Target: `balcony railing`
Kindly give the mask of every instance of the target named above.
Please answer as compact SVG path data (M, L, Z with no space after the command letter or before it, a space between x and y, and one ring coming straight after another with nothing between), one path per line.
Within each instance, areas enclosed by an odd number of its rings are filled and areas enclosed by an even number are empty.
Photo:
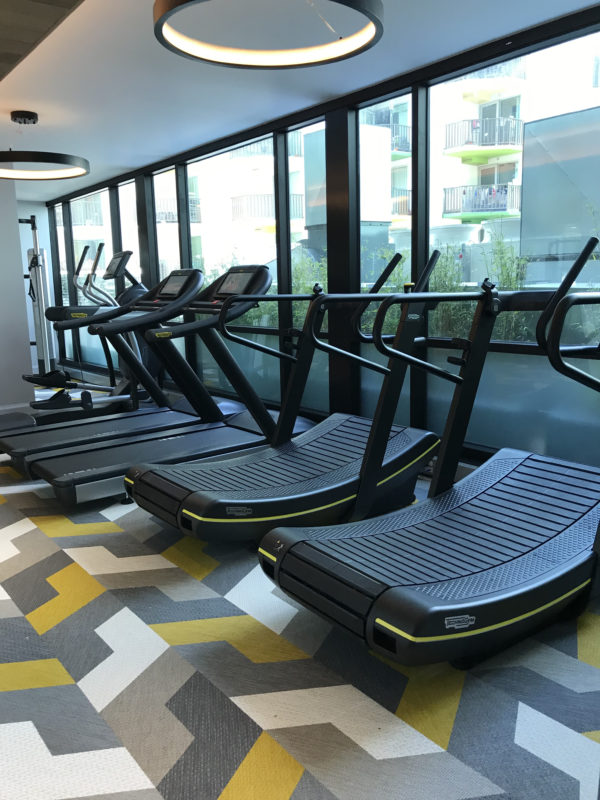
M84 198L71 203L71 208L72 222L73 226L103 226L103 217L101 204L99 196L90 198Z
M392 123L390 126L391 132L391 145L393 151L411 153L411 142L412 130L411 126Z
M452 123L446 125L445 148L449 149L471 145L482 146L508 146L521 147L523 140L523 121L515 118L491 118L487 119L478 119L464 120Z
M275 215L274 194L268 194L260 195L258 194L245 195L232 198L232 220L236 221L249 218L254 219L274 219ZM304 216L304 194L292 194L290 197L290 215L291 219L302 219Z
M412 191L408 189L404 189L392 188L392 216L404 215L408 215L412 214Z
M477 185L453 187L444 189L444 203L443 214L458 214L506 212L519 213L521 205L521 186L510 184L494 184L492 185Z

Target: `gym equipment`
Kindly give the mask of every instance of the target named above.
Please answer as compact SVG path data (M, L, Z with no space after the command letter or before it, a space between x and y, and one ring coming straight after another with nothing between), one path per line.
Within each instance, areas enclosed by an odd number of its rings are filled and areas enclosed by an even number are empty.
M70 433L62 430L60 440L32 442L33 436L21 443L21 452L11 451L12 458L33 478L43 478L51 484L58 499L67 505L123 492L123 475L133 461L152 458L166 463L218 455L265 443L272 434L276 424L223 343L213 353L230 379L244 404L226 401L220 406L208 392L176 348L169 348L167 341L175 335L169 327L157 329L165 336L152 336L149 340L161 342L158 347L151 346L159 358L165 359L165 367L191 405L194 413L178 411L168 405L168 398L150 382L124 339L126 333L150 330L160 323L178 316L185 310L200 316L198 321L174 326L176 331L195 325L204 341L210 340L225 300L235 293L236 301L228 306L227 317L234 319L254 304L241 293L267 292L271 280L268 268L263 266L241 266L232 268L198 294L198 277L192 291L190 281L197 271L175 271L131 309L134 314L97 317L91 331L103 335L126 361L139 380L160 407L141 416L131 413L96 424L74 426L72 439L65 441Z
M39 426L53 425L60 422L102 415L128 408L136 408L139 400L136 385L128 373L117 386L108 345L103 340L103 347L111 378L109 387L73 380L67 372L53 369L37 375L23 374L23 379L37 385L61 389L50 398L31 402L30 406L41 413L33 414L21 412L0 415L0 432L8 434L17 433ZM126 266L132 251L115 252L103 276L103 280L116 280L125 277L131 284L115 298L95 285L96 271L104 245L100 243L91 269L84 282L79 283L80 274L89 250L89 245L83 249L73 279L76 286L90 301L90 305L74 306L52 306L45 309L46 321L64 321L66 330L80 325L81 320L86 320L87 325L92 316L105 309L129 304L148 290L127 271ZM68 389L81 390L81 398L75 399L69 394ZM105 391L106 396L92 399L91 391Z
M259 559L264 572L292 598L362 639L377 653L409 665L449 660L463 665L485 657L543 625L567 607L584 600L591 590L600 544L600 468L505 448L453 487L452 426L448 424L445 431L428 499L417 506L362 521L321 528L274 528L260 542ZM592 238L548 303L535 331L552 364L565 374L600 392L600 380L564 363L564 355L600 355L597 347L560 348L560 336L567 310L576 304L599 303L600 295L565 295L599 240ZM546 338L546 327L551 320L550 334ZM388 347L378 338L381 350Z
M407 365L394 359L386 366L329 345L318 337L325 310L335 304L349 307L353 326L358 329L361 316L372 301L384 304L397 295L377 294L397 260L390 264L371 294L319 295L311 301L295 358L233 335L222 322L221 331L230 339L295 362L271 445L231 459L171 466L137 465L128 470L125 480L128 494L141 506L189 534L208 539L231 540L255 540L280 521L320 524L345 518L350 514L376 513L413 502L415 481L434 454L439 440L435 434L392 424ZM297 413L315 349L338 353L384 375L380 404L373 420L338 412L291 441L291 427ZM439 373L455 384L455 402L464 415L460 423L457 412L456 431L464 430L476 388L495 313L495 295L489 283L479 292L452 295L417 293L408 296L413 301L410 315L405 313L394 343L408 348L420 326L424 310L441 302L477 301L477 342L455 341L458 350L472 349L468 360L462 356L460 376L438 369ZM437 252L429 263L417 288L423 288L437 259ZM373 458L380 458L381 471L371 484ZM278 302L296 299L287 295L274 295L261 300ZM222 314L226 313L229 301L225 302Z

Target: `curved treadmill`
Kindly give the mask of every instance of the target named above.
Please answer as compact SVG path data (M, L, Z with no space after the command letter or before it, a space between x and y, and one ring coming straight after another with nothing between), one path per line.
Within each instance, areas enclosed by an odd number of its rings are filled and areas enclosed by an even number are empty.
M151 458L160 463L170 463L224 454L246 447L264 444L274 429L275 423L247 382L226 348L219 355L228 361L226 368L239 373L241 386L246 386L247 394L243 397L249 410L225 416L174 346L165 367L202 417L164 409L158 411L157 424L138 431L126 426L116 433L89 437L84 441L49 451L30 452L23 459L28 475L43 478L51 484L58 499L66 505L121 493L123 489L123 475L132 463ZM248 291L266 291L270 283L269 270L263 266L232 267L192 300L188 296L185 309L203 315L203 320L190 326L204 325L212 333L225 298ZM104 334L120 355L128 349L121 336L132 328L131 321L126 318L93 326L90 331ZM159 322L150 312L145 322L143 314L136 318L135 328L148 328L152 319ZM246 304L240 302L228 312L233 319ZM193 382L193 391L179 383L181 375ZM169 338L169 330L159 328L158 332L166 333L165 343ZM162 282L167 288L171 276ZM159 358L163 351L156 349Z
M294 599L364 640L375 651L409 665L447 660L466 661L483 658L540 627L569 605L583 599L592 591L600 552L600 468L504 448L477 470L453 487L436 473L430 498L419 506L357 523L319 528L274 528L260 542L259 556L263 571ZM564 356L600 357L598 346L560 347L560 337L568 311L575 305L600 304L600 294L565 295L574 275L570 273L541 317L535 334L554 367L560 372L600 393L600 380L564 361ZM546 339L546 326L551 314L551 329Z
M319 524L381 512L413 502L415 482L436 451L440 439L431 432L392 425L408 363L393 358L387 367L331 347L318 337L325 309L331 305L359 304L362 311L372 301L381 302L379 318L383 319L391 303L403 301L403 312L394 341L395 345L411 351L415 334L419 330L424 309L440 302L477 301L471 340L454 343L464 353L452 362L460 365L458 376L438 368L435 373L454 382L453 422L456 439L462 442L495 318L497 297L490 283L485 285L481 292L465 294L416 293L408 295L322 295L312 300L305 322L301 342L272 446L226 461L159 467L144 464L130 468L125 479L128 493L143 507L189 534L204 538L227 540L256 540L276 524ZM373 419L336 413L290 442L289 425L297 412L315 347L349 356L384 375L378 406ZM410 364L423 363L412 357ZM457 460L460 447L454 449Z

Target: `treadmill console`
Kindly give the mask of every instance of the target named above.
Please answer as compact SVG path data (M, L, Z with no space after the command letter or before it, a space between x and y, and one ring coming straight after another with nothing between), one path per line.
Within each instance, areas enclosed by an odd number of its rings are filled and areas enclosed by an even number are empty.
M115 253L107 266L103 276L103 280L115 279L124 275L126 268L126 266L132 254L132 251L124 251Z
M232 268L226 274L217 289L215 297L219 299L224 299L229 296L246 293L255 279L257 270L254 268Z
M188 271L175 270L171 273L158 294L158 298L162 300L171 300L179 295L182 290L185 286L190 276L190 272Z

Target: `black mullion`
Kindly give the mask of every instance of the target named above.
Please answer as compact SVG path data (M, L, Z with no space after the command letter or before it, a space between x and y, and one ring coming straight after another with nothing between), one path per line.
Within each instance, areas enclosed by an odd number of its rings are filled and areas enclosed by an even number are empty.
M426 86L415 86L412 91L412 219L411 242L411 280L415 283L426 264L429 253L429 91ZM427 424L427 397L428 375L423 371L410 368L410 393L409 402L411 426L425 429ZM427 320L425 315L421 336L427 335Z
M136 192L136 204L138 228L139 250L142 282L148 286L152 286L159 282L157 239L154 204L153 180L151 175L145 174L137 176L135 180Z
M191 224L189 201L189 188L187 163L175 165L177 211L179 236L180 264L181 269L192 269ZM197 360L198 356L197 339L195 333L184 337L185 360L191 365L195 372L197 372ZM192 321L194 317L190 314L184 314L184 322Z
M281 294L288 294L292 292L290 212L289 189L289 161L287 132L277 132L274 137L274 177L276 232L277 272L277 291ZM291 347L292 341L288 333L293 327L293 310L292 303L278 303L279 348L283 352L292 353ZM287 360L280 359L280 396L283 397L289 377L291 366Z
M113 252L118 252L122 251L122 238L120 216L120 205L118 187L112 186L108 188L112 243L113 247ZM124 277L120 277L116 280L115 289L117 294L121 293L125 288L125 281ZM106 260L107 265L109 259Z
M52 276L54 299L54 304L58 306L63 306L62 288L60 268L60 252L58 244L58 237L55 206L48 206L50 248L52 271ZM64 340L64 333L59 331L57 335L58 349L58 359L60 363L66 358L66 354Z
M181 269L192 269L192 261L191 236L189 204L189 192L187 170L187 164L177 164L175 168L177 209L179 230L180 263Z
M358 292L360 288L360 234L358 220L358 165L357 144L358 130L356 109L340 109L326 114L325 119L327 231L327 259L328 293ZM331 410L349 413L358 413L360 406L360 369L354 361L330 353L329 397ZM358 353L358 345L348 323L348 306L343 309L332 308L328 315L327 326L330 342L336 347Z
M74 242L72 226L72 220L71 207L69 202L62 203L63 222L63 226L65 242L65 257L67 272L67 285L68 289L69 305L78 305L78 292L74 285L73 280L75 269ZM81 346L79 330L76 329L72 331L73 354L76 361L78 354L80 362L83 360Z

